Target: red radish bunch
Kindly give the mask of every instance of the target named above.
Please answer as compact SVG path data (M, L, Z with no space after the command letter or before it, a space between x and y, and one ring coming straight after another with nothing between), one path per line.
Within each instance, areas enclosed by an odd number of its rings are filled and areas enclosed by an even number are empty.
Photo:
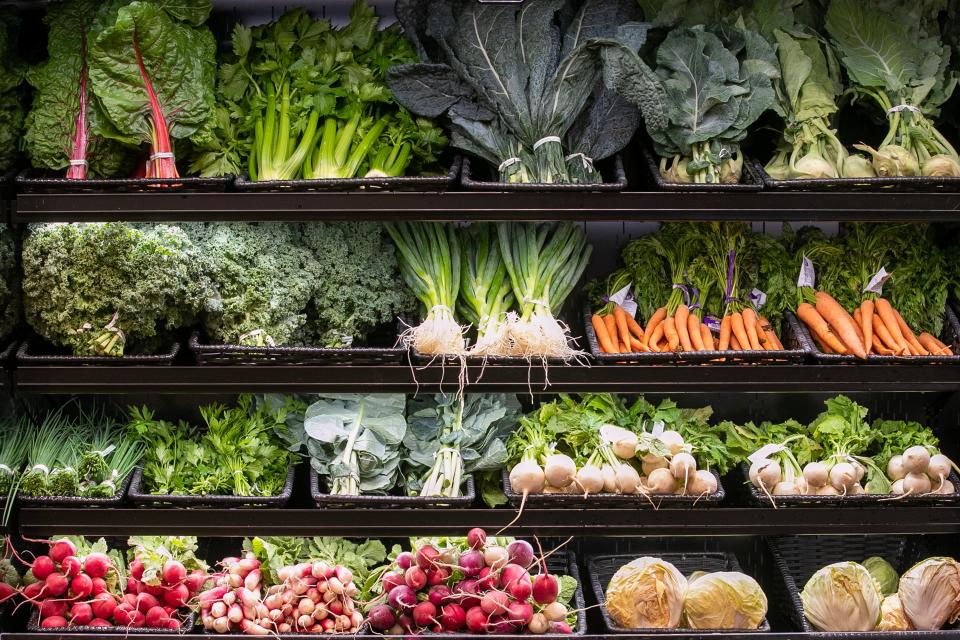
M131 574L125 585L120 585L121 573L107 554L95 550L81 557L74 543L66 538L52 542L47 554L36 557L30 566L31 583L22 588L21 592L38 610L40 627L47 628L84 626L107 627L128 627L179 630L181 626L180 611L186 603L181 603L182 585L198 583L202 586L205 576L186 576L151 586L141 581L143 565L136 560L131 565ZM176 565L171 565L171 577L179 576ZM186 586L188 599L193 595ZM125 588L125 593L120 594L120 586Z
M465 548L440 550L428 545L422 546L413 553L405 552L398 556L392 569L381 576L382 602L373 607L367 615L373 631L392 635L415 634L423 632L465 632L473 634L487 633L501 635L526 632L538 634L573 632L565 620L568 614L566 606L558 601L559 579L547 572L543 559L538 562L531 545L519 539L504 547L488 541L486 533L480 528L470 530ZM539 565L540 572L531 577L530 570ZM458 580L454 578L454 573L464 576Z
M357 633L364 621L363 616L353 599L359 592L351 571L343 566L332 566L325 562L305 563L281 568L277 573L282 582L269 587L264 594L260 564L252 553L242 559L230 558L223 561L224 572L217 579L216 586L200 595L202 621L205 629L221 633L241 631L255 636L281 633L309 633L329 635L335 633Z

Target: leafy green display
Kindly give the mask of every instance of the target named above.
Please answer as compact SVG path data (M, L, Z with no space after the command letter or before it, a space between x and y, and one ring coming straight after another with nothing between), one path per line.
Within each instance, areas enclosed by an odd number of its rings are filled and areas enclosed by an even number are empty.
M17 35L20 30L20 19L15 9L5 7L0 10L0 84L0 171L6 171L13 167L20 154L25 115L24 106L24 98L21 86L27 69L19 56Z
M94 94L89 79L89 42L92 38L91 31L98 10L103 4L97 0L68 0L49 6L43 21L48 25L48 60L30 70L26 78L34 90L32 107L26 119L25 147L33 166L56 170L66 170L67 178L110 177L128 174L132 166L133 155L127 145L93 132L102 132L112 126Z
M112 127L102 127L96 134L132 145L148 144L151 156L147 164L146 178L177 177L172 140L190 139L201 143L209 134L214 115L215 56L216 46L212 33L202 25L211 9L210 0L186 0L175 5L170 2L114 0L100 7L95 24L96 34L90 46L89 74L93 90Z
M634 23L631 29L620 28L640 15L635 4L627 0L587 0L577 9L572 1L550 0L519 5L486 4L465 0L402 0L397 7L397 15L425 64L400 65L390 70L387 81L400 103L419 115L430 117L448 116L454 146L486 160L504 182L567 183L594 183L602 180L593 163L617 153L630 141L638 124L636 110L600 84L602 65L600 53L608 39L618 39L628 50L636 52L645 41L646 29Z
M950 47L942 42L935 18L937 12L922 4L917 9L905 11L902 4L893 0L882 0L866 4L856 0L832 0L826 16L826 26L857 95L872 103L888 121L888 133L876 148L863 144L854 147L871 154L874 168L878 176L960 176L960 155L931 122L957 86L957 71L950 66Z
M145 448L143 467L144 490L149 493L167 495L208 495L275 496L283 490L293 456L285 450L282 439L287 437L286 412L282 410L272 411L254 404L252 396L242 395L234 407L214 404L201 407L202 428L180 420L177 424L155 418L154 413L145 407L131 407L129 429L132 436L142 442Z
M351 8L349 24L335 29L328 20L314 20L302 9L292 10L271 23L254 27L236 26L232 39L232 50L220 68L214 138L201 144L191 166L202 175L221 175L246 169L254 180L306 178L349 178L361 176L395 176L432 171L447 140L441 131L425 118L416 118L398 106L384 83L385 70L392 65L415 62L416 55L395 25L379 31L379 19L365 0L357 0Z
M192 324L203 304L205 280L193 245L180 228L164 225L128 225L120 223L78 223L34 225L24 241L22 256L24 308L26 319L37 333L52 343L70 348L77 355L118 355L157 348L163 331Z
M655 74L640 57L624 47L608 50L606 63L607 83L641 108L648 132L661 159L660 173L669 182L734 183L740 180L743 161L738 145L746 137L748 128L775 102L772 81L780 74L772 46L759 34L739 24L708 29L703 26L680 27L670 32L657 50Z

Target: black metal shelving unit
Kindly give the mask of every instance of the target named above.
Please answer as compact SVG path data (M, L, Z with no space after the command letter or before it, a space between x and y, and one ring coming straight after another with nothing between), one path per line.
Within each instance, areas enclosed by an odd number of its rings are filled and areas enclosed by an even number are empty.
M282 220L286 221L367 219L466 220L585 220L594 221L673 220L842 221L847 220L941 222L960 220L960 193L939 192L923 193L870 192L866 193L763 192L747 193L671 192L633 192L609 193L571 192L542 192L489 193L452 191L440 193L403 192L201 193L172 191L160 193L96 193L63 194L19 193L12 217L14 222L99 221Z
M546 374L550 383L545 385L544 368L536 363L529 366L504 366L470 367L467 372L470 392L510 392L520 394L575 392L655 393L710 392L891 392L960 391L960 367L904 365L900 366L798 365L720 366L631 366L625 365L551 366ZM17 367L13 372L15 394L226 394L248 392L341 392L361 388L370 392L397 393L432 393L457 391L458 365L434 366L285 366L59 367Z

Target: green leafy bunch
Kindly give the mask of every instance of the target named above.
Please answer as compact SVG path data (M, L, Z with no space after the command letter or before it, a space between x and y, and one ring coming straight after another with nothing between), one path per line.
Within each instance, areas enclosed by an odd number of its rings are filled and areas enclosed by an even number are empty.
M376 13L364 0L357 0L351 8L349 24L335 29L328 20L315 20L303 9L293 9L271 23L253 27L237 25L232 36L232 48L220 66L216 123L211 139L198 147L190 169L204 175L225 175L247 170L253 179L344 178L363 176L396 176L432 170L446 142L443 132L426 119L415 117L397 105L383 78L388 67L416 61L416 55L395 24L380 31Z
M203 303L206 280L196 256L196 247L179 227L164 225L137 225L118 223L55 223L32 226L24 242L22 254L24 311L27 320L38 334L52 343L69 348L76 355L122 356L126 353L149 352L159 346L166 331L192 324Z
M162 585L163 567L168 560L176 560L182 563L188 572L199 570L206 572L208 568L205 562L197 556L198 542L196 537L186 536L133 536L128 539L128 561L139 560L143 565L143 574L141 579L146 585L157 586Z
M23 82L27 68L19 53L19 34L21 30L21 19L15 7L5 7L0 10L0 66L0 171L6 171L12 168L20 156L25 116L25 106L26 102Z
M241 395L234 407L212 404L199 408L204 427L196 427L183 420L176 424L158 419L145 407L131 407L129 429L132 436L144 444L146 451L143 464L144 489L150 493L164 495L208 495L275 496L283 490L293 457L283 445L287 430L285 410L272 411L264 406L255 406L252 395Z

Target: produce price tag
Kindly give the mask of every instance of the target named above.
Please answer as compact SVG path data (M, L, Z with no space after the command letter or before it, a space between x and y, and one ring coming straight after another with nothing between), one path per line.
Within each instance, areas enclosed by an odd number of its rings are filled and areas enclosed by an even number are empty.
M623 308L626 313L633 317L636 315L637 305L633 298L631 291L632 282L609 297L609 301L613 302Z
M884 267L881 267L879 271L874 275L863 291L865 293L874 293L878 295L882 295L882 287L889 278L891 274L886 271Z
M800 272L797 283L797 287L800 288L806 287L813 288L815 287L815 277L816 277L814 265L806 256L803 256Z
M659 436L663 433L665 425L664 421L657 421L653 424L652 431L652 435L659 438Z
M786 448L781 444L769 444L762 447L748 457L749 462L752 464L758 461L766 459L771 455L784 450Z
M753 288L749 295L749 299L757 311L761 310L765 304L767 300L767 295L762 291L756 288Z

